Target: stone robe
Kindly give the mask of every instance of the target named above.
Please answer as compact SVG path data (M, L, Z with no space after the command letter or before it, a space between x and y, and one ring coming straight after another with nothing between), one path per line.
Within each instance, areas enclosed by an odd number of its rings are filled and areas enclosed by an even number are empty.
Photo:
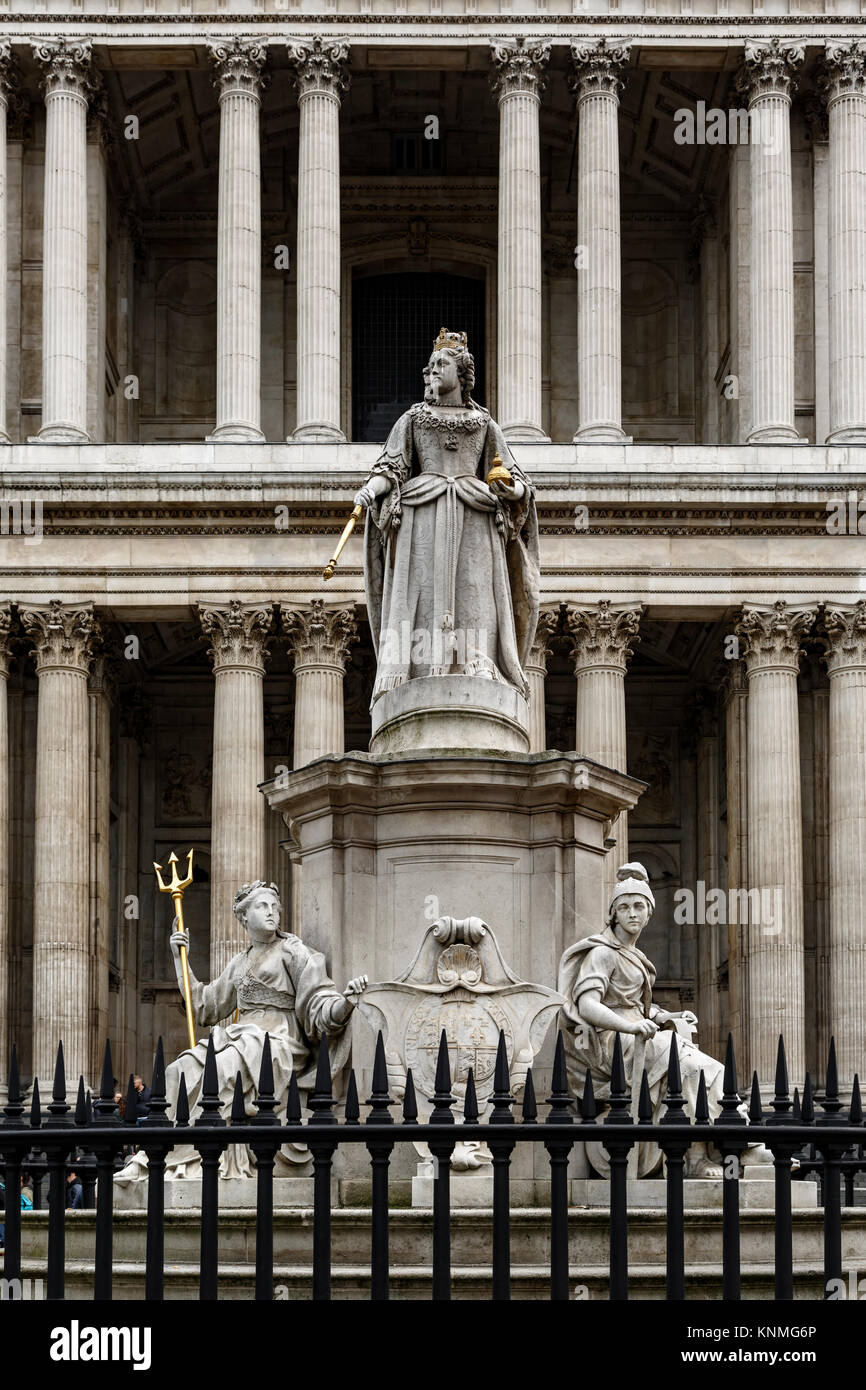
M460 673L502 680L527 693L523 669L536 631L539 583L538 528L533 491L511 455L502 432L486 410L471 403L469 408L436 408L419 402L397 421L372 472L388 477L392 487L368 509L365 536L365 571L369 617L379 666L372 699L414 677ZM525 493L517 504L495 498L484 480L497 452L514 478L524 483Z

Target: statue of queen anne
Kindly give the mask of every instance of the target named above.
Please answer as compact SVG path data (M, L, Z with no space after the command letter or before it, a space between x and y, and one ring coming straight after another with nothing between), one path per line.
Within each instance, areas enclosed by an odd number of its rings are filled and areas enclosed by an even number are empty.
M370 477L354 498L366 508L365 561L368 612L378 661L373 699L415 677L463 674L507 682L526 694L524 668L537 624L539 576L537 515L532 487L512 457L499 425L470 397L476 373L465 334L441 329L424 372L424 401L415 404L397 420ZM502 463L486 481L496 458Z
M328 1038L332 1076L349 1064L348 1022L368 983L367 975L358 976L340 993L327 974L324 956L306 946L299 938L280 930L281 899L276 885L259 880L243 886L236 894L232 910L249 935L250 945L233 957L217 979L205 985L189 973L194 1016L198 1025L211 1027L223 1116L230 1112L237 1073L241 1075L247 1114L253 1117L265 1035L270 1036L277 1114L285 1115L291 1072L295 1071L302 1094L313 1087L315 1066L314 1047L324 1035ZM175 1118L181 1075L184 1079L191 1112L200 1099L208 1042L203 1039L165 1068L169 1118ZM176 1145L167 1157L166 1178L200 1177L200 1156L191 1145ZM219 1175L232 1178L255 1176L255 1162L247 1146L234 1144L224 1150ZM307 1162L310 1154L304 1145L284 1145L277 1153L277 1177L281 1166ZM145 1154L135 1154L115 1180L121 1182L143 1177L148 1169ZM188 944L186 936L175 929L170 938L179 989L183 992L180 946ZM231 1017L237 1009L237 1020L222 1027L220 1020Z

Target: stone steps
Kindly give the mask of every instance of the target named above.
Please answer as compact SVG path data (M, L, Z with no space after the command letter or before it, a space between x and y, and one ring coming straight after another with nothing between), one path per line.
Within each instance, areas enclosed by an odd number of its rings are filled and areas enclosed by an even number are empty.
M430 1301L432 1289L431 1265L394 1265L391 1270L390 1297L398 1300ZM493 1270L488 1264L456 1266L452 1271L452 1295L455 1300L490 1300ZM543 1266L512 1263L511 1292L512 1299L542 1301L549 1299L549 1271ZM608 1269L571 1263L569 1271L570 1297L593 1301L609 1299ZM276 1300L310 1300L313 1292L309 1266L277 1263L274 1268L274 1289ZM332 1267L332 1297L336 1300L369 1300L369 1266L344 1264ZM691 1264L686 1267L686 1299L696 1301L719 1300L722 1296L721 1270L715 1264ZM219 1267L219 1299L224 1300L252 1300L254 1296L254 1270L249 1264L221 1263ZM629 1272L629 1290L631 1299L662 1301L665 1297L665 1273L663 1265L631 1264ZM197 1263L166 1264L164 1290L166 1301L198 1299L199 1267ZM113 1296L117 1301L140 1299L144 1297L144 1270L139 1262L117 1262L114 1267ZM743 1300L773 1300L774 1265L765 1263L744 1266L741 1278ZM794 1266L795 1299L822 1300L823 1296L823 1271L820 1263L796 1262ZM74 1260L67 1263L66 1298L87 1300L92 1297L93 1261ZM26 1259L21 1273L26 1277L44 1277L44 1264Z

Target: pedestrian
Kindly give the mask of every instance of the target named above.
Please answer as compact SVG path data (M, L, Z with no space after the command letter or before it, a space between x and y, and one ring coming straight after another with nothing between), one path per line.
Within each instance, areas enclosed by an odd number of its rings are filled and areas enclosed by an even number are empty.
M137 1075L133 1078L134 1088L137 1094L136 1099L136 1115L129 1118L137 1124L141 1124L148 1114L148 1108L152 1093L151 1088L145 1085L141 1076Z
M21 1184L21 1210L33 1210L33 1192L32 1177L30 1173L26 1171L22 1171L20 1180Z
M75 1170L70 1170L67 1176L66 1205L68 1209L82 1209L84 1204L83 1195L83 1188Z

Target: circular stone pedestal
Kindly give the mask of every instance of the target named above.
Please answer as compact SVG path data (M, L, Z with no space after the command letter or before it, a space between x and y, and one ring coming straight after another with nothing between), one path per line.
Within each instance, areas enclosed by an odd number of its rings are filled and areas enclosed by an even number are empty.
M370 755L379 759L447 749L480 752L526 754L529 750L529 708L527 699L510 683L457 674L416 678L382 694L372 706L372 731Z

